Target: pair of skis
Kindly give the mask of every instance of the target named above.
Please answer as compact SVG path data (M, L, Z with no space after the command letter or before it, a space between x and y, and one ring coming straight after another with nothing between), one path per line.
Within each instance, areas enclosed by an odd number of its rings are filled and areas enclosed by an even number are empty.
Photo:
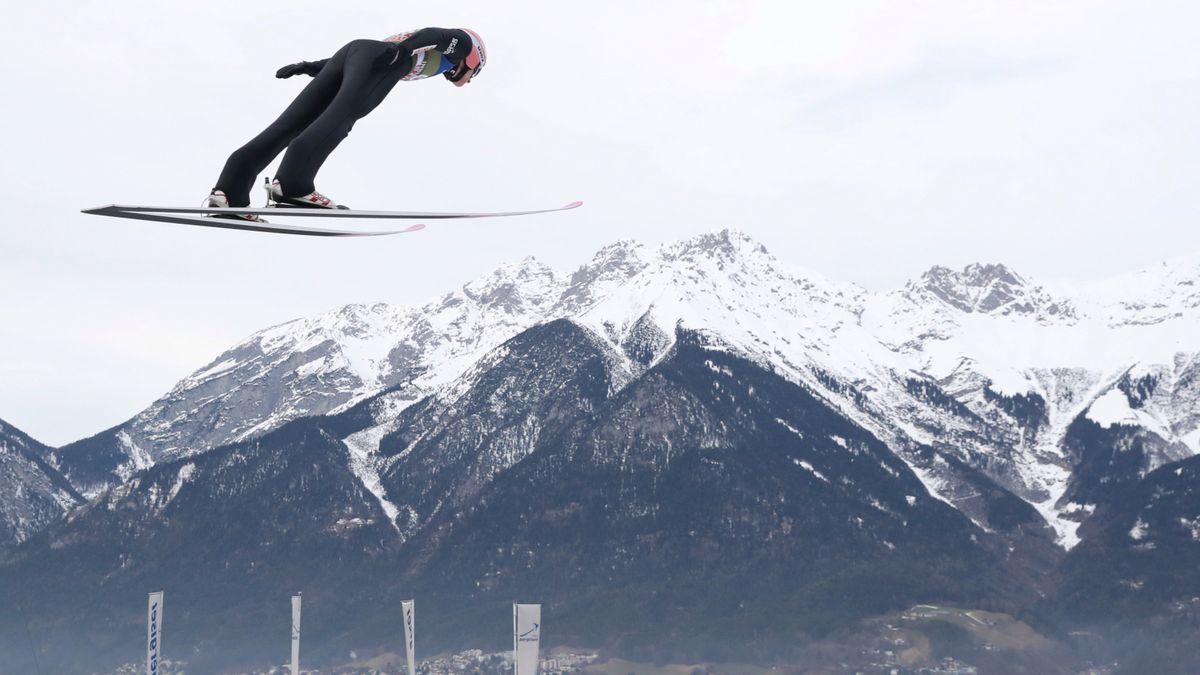
M209 208L161 207L114 204L83 210L83 213L140 220L237 230L325 237L347 237L380 236L418 231L426 227L421 222L402 229L386 231L365 231L309 227L297 225L261 222L224 217L220 215L256 215L265 216L405 220L423 220L501 217L547 213L573 209L583 205L579 200L558 208L504 212L462 213L346 210L291 208Z

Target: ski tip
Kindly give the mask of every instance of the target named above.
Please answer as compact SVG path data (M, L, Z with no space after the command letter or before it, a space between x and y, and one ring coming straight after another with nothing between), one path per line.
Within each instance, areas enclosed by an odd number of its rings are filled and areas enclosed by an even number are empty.
M368 237L377 236L383 236L408 233L420 231L426 228L426 225L422 223L417 223L400 230L396 230L369 232L359 232L347 233L346 236Z
M579 207L584 203L581 201L574 201L562 207L562 210L574 209Z
M336 233L334 236L348 237L371 237L384 236L416 232L425 229L426 225L422 223L417 223L400 230L372 231L345 231Z

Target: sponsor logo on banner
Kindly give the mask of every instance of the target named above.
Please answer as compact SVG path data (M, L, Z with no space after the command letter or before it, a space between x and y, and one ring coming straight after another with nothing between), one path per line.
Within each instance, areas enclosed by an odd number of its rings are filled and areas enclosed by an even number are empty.
M535 622L529 630L518 636L518 642L537 642L539 639L539 632L540 624Z
M148 643L149 671L152 675L159 672L158 665L159 655L158 614L158 602L151 604L149 619L150 618Z
M409 628L408 643L408 647L410 651L414 649L414 631L412 630L413 624L413 608L408 607L405 613L406 627Z
M402 608L404 620L404 627L406 651L407 675L416 675L417 671L415 657L415 637L414 624L415 602L411 601L402 601Z

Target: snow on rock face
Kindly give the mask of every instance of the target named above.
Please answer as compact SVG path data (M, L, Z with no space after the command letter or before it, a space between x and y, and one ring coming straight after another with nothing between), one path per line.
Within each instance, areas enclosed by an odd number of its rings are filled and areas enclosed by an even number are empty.
M500 267L489 275L468 284L461 289L464 295L488 310L504 312L510 314L522 314L543 309L557 299L560 283L553 270L532 258L526 258L519 263Z
M1200 517L1191 518L1181 517L1178 520L1179 524L1185 528L1190 534L1192 540L1200 542Z
M559 294L561 283L550 269L531 258L499 269L422 307L352 304L326 314L285 323L257 333L184 380L167 395L122 427L118 438L131 458L126 474L156 462L187 456L219 445L255 436L298 417L335 411L383 389L407 384L414 392L409 401L449 381L485 353L513 335L539 322Z
M1129 532L1129 537L1135 541L1140 541L1144 539L1148 536L1148 525L1140 518L1139 518Z
M1200 313L1200 255L1173 259L1135 272L1103 280L1086 282L1064 282L1058 285L1062 291L1073 294L1090 315L1112 327L1131 326L1149 326L1171 322L1180 319L1189 319L1194 322Z
M939 376L952 371L965 356L975 361L994 380L1010 380L1002 371L1015 369L1078 367L1093 369L1128 368L1133 362L1170 363L1177 353L1195 353L1200 345L1194 337L1200 329L1200 265L1175 263L1106 281L1033 283L999 265L969 266L959 273L937 267L901 290L873 296L866 303L863 321L875 334L898 351L916 356L924 369Z
M24 541L51 521L79 503L81 499L64 478L47 460L51 450L0 419L0 548Z
M558 300L554 313L564 316L571 316L591 306L625 283L646 267L646 247L633 241L622 241L605 247L596 253L592 260L572 274Z
M859 287L831 282L812 273L786 269L761 246L741 233L725 231L666 245L643 259L643 267L624 284L609 291L604 297L573 318L620 347L638 329L652 323L661 335L672 336L681 327L719 336L720 341L764 362L771 362L773 354L791 355L796 366L807 361L806 353L815 354L819 361L840 360L841 367L853 367L851 360L865 361L851 352L863 350L885 359L887 352L872 339L858 339L854 345L834 337L840 329L855 331L857 304L864 292Z
M1074 318L1074 310L1069 302L1054 298L1039 287L1031 286L1026 280L1003 265L995 264L972 264L958 272L937 265L923 275L920 282L909 285L908 292L917 296L925 293L962 312L1005 315L1014 314L1030 315L1039 313L1069 321Z

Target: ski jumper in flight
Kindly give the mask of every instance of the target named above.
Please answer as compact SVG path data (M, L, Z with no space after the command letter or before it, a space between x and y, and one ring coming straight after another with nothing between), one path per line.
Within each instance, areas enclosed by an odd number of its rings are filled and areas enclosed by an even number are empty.
M327 60L289 64L277 70L276 78L286 78L303 73L314 78L275 121L260 134L231 154L204 205L209 208L248 207L254 180L280 152L287 148L274 181L268 187L271 197L278 205L330 209L345 208L317 191L314 184L316 174L328 156L349 133L356 122L377 107L398 82L428 78L440 74L459 87L467 85L486 63L486 50L481 37L472 30L429 27L379 40L360 39L349 42ZM242 219L260 220L259 216L228 214Z

